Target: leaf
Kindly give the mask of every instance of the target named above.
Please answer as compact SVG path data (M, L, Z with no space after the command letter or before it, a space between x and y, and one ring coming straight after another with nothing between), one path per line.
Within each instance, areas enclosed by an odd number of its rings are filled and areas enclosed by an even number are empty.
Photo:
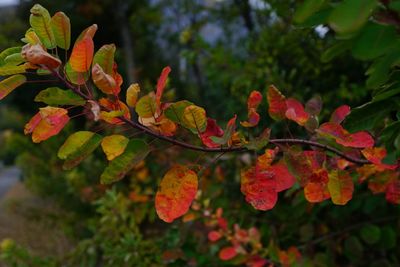
M20 53L22 48L23 47L12 47L4 50L0 53L0 66L2 66L6 64L5 59L9 56L16 53Z
M71 30L70 19L62 12L56 12L51 19L51 28L54 35L55 41L58 47L67 50L70 48L71 38Z
M210 139L215 143L221 145L227 144L230 140L235 131L236 125L236 120L237 116L236 114L233 118L228 121L226 128L222 137L215 136L211 136Z
M15 89L26 82L26 78L24 75L18 74L9 77L5 79L0 81L0 100L4 99L5 97Z
M241 171L241 192L245 195L246 201L252 205L256 209L265 211L271 209L275 206L278 197L276 189L277 185L276 179L274 179L274 174L270 171L262 169L256 165L255 167L252 167L246 171Z
M106 98L101 98L99 101L100 106L104 107L108 109L112 112L113 111L118 111L115 113L100 113L100 118L105 121L111 124L116 124L116 125L120 124L124 124L125 122L118 118L115 117L118 116L122 116L129 120L131 117L129 109L122 101L118 101L114 102Z
M140 87L138 83L134 83L136 84L132 84L128 87L126 95L126 102L128 106L134 108L136 105L139 93L140 93Z
M361 228L360 233L361 237L366 243L371 245L377 243L379 240L381 236L381 232L380 228L372 224L367 224Z
M293 17L293 21L298 24L305 22L312 15L318 11L325 5L327 1L325 0L306 0L297 8Z
M102 69L103 69L105 73L110 75L113 74L114 55L116 50L116 46L113 44L106 44L108 45L103 45L95 54L93 60L93 65L98 64L99 64Z
M102 140L102 136L98 134L91 132L84 131L80 131L73 134L69 136L65 142L59 150L58 155L60 159L66 159L63 165L63 169L68 170L72 169L78 165L92 153L100 144Z
M69 121L68 112L66 109L47 106L49 107L41 108L40 107L40 111L25 125L24 133L27 135L32 133L32 141L35 143L39 143L59 133Z
M220 145L213 142L210 137L212 136L221 137L223 136L224 132L217 124L215 119L207 118L207 125L206 130L202 133L199 134L201 140L203 144L207 147L211 148L215 148L220 147Z
M276 182L276 186L275 191L280 192L286 190L290 188L295 184L296 180L294 176L290 173L286 165L281 161L276 164L272 165L269 169L270 171L274 173L274 175Z
M394 170L399 166L396 164L391 165L382 163L382 160L386 157L387 153L386 149L385 148L375 147L369 147L371 148L366 148L361 151L365 158L374 164L378 167L383 170L386 169L390 170Z
M191 105L193 105L193 103L186 100L182 100L168 105L164 112L165 116L174 122L182 125L183 123L183 116L185 108Z
M352 49L352 54L356 59L365 60L371 60L387 53L391 49L395 46L398 45L396 28L394 26L382 25L376 24L371 22L365 26L360 34L355 41L354 45Z
M350 200L351 200L354 189L354 185L351 177L348 172L336 170L334 170L329 173L329 176L328 189L331 196L332 202L337 205L344 205Z
M360 148L372 147L374 144L374 140L369 133L365 131L361 131L351 134L342 127L341 125L330 122L328 122L321 125L317 131L320 136L325 137L334 138L337 143L347 147Z
M100 180L102 184L108 184L113 183L122 179L130 170L137 165L143 160L144 160L150 151L148 146L143 140L137 139L130 139L123 153L111 161L102 174Z
M159 78L157 83L156 96L156 103L157 109L159 109L161 104L161 99L163 92L165 88L169 73L171 72L171 68L168 66L163 69L161 74Z
M285 113L286 118L287 118L294 121L301 126L304 126L308 120L310 116L309 115L305 110L303 106L300 102L295 99L291 98L290 98L286 100L286 103L287 109Z
M20 64L26 62L24 58L22 57L21 52L17 52L19 53L15 53L8 56L4 59L4 63L7 65L13 65L15 66Z
M167 136L173 136L175 133L177 128L176 124L167 118L163 115L160 115L162 116L155 118L157 119L151 118L144 119L139 117L139 122L143 125L162 135Z
M30 20L30 24L33 29L39 38L41 42L47 49L51 49L56 47L56 41L52 30L51 23L51 18L49 12L45 8L38 4L36 4L31 8L30 13L31 11Z
M359 107L353 109L346 119L343 126L351 132L363 130L371 130L380 123L382 123L385 117L392 111L398 109L397 105L393 99L387 99L387 100L376 102L369 102Z
M24 42L26 42L25 43L34 45L38 44L42 45L42 44L39 38L35 32L32 28L30 28L26 31L25 36L25 37L20 40Z
M267 95L267 99L269 107L268 110L269 114L271 118L277 121L282 120L286 118L285 114L287 109L286 100L285 96L274 86L272 85L268 88Z
M183 215L188 211L191 204L195 197L198 187L198 179L196 173L184 166L180 165L175 165L166 173L161 182L156 195L155 203L156 211L160 219L164 220L166 222L170 223L177 218Z
M115 80L114 79L111 75L105 73L99 64L95 64L92 68L92 79L94 83L97 87L99 89L104 93L107 94L114 94L113 90L116 86L117 85Z
M92 38L86 37L88 38L84 38L81 40L76 42L73 48L69 61L70 64L72 69L73 70L77 72L85 72L89 70L92 62L94 50L94 44Z
M329 199L330 196L327 187L325 183L315 182L309 182L304 188L304 194L307 201L311 203L318 203L323 201L327 199Z
M184 126L192 131L196 133L200 133L205 131L207 124L207 122L206 111L202 108L195 105L190 105L185 108L183 114L183 126Z
M343 35L353 33L363 27L374 10L378 4L378 0L346 0L342 2L334 9L329 18L329 25L339 34Z
M395 180L388 184L385 197L388 202L394 204L400 205L400 180Z
M59 105L66 105L79 106L83 105L87 102L79 96L74 93L70 90L63 90L57 87L51 87L41 91L35 98L34 101L38 102L42 102L52 106Z
M139 117L143 118L147 118L156 117L156 105L154 93L148 93L150 94L144 96L140 98L136 105L135 110Z
M219 258L224 261L227 261L233 259L237 254L237 252L235 248L231 246L227 247L225 247L220 250L219 253Z
M339 107L332 113L332 114L330 118L330 122L338 124L341 124L344 119L350 114L350 107L347 105L343 105Z
M93 39L96 32L98 28L97 24L92 24L92 25L88 27L84 30L82 31L78 37L75 42L75 44L80 41L86 38L88 38Z
M244 145L247 149L252 150L258 151L267 146L267 143L268 145L271 130L268 128L267 128L257 137L253 139L250 139L250 141Z
M101 143L101 146L109 161L113 160L124 152L127 145L128 145L129 139L124 136L120 135L110 135L112 136L108 136L104 137Z
M28 44L22 48L21 54L23 58L33 64L40 65L46 65L49 69L54 69L60 66L62 62L57 58L51 55L43 49L41 45L39 44L34 45Z
M324 63L330 62L333 59L342 54L347 50L351 49L353 42L346 40L337 40L334 44L323 52L321 56L321 61Z
M208 234L208 240L212 242L215 242L219 240L220 238L221 240L222 234L218 231L210 231Z
M393 49L385 55L379 58L375 59L368 69L367 68L366 74L369 76L366 82L367 89L368 88L374 89L378 88L389 80L392 68L398 65L400 61L400 50L398 46L394 49Z
M32 69L35 67L29 63L27 63L20 65L16 66L12 66L6 65L0 67L0 76L7 76L17 74L26 73L27 68L28 69Z
M84 85L85 83L89 78L89 72L77 72L73 70L70 64L70 62L67 62L66 66L65 64L65 70L66 78L72 83L78 85Z
M314 116L318 116L320 114L323 105L321 97L318 95L310 99L305 105L305 112L309 114Z
M240 122L243 127L254 127L258 125L260 119L260 115L257 113L257 109L260 104L262 100L262 94L258 91L252 91L248 98L247 104L248 106L248 121Z

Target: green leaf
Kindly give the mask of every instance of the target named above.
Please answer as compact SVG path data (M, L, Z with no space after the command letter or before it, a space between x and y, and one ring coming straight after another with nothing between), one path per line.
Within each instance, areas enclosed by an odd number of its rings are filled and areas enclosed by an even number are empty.
M71 30L70 19L62 12L56 12L51 19L51 28L54 34L55 39L57 46L63 49L67 50L70 48L71 40Z
M344 245L344 252L347 257L351 260L355 260L361 258L363 254L363 250L364 250L363 246L357 237L353 236L351 236L345 240Z
M313 14L305 21L303 23L299 24L299 26L306 27L312 27L317 26L323 24L327 24L327 22L333 10L333 8L332 8L328 6L328 7L321 10Z
M329 18L329 24L337 33L341 35L345 35L353 33L359 30L368 20L368 19L378 4L378 0L344 0L336 7Z
M361 228L360 233L360 235L364 242L365 242L368 244L374 244L378 242L380 238L381 234L380 228L374 225L370 224L368 224Z
M143 140L137 139L131 139L125 149L124 153L112 160L106 168L102 174L100 180L102 184L109 184L120 180L134 167L147 156L150 151L148 146Z
M227 124L226 128L222 137L212 136L210 138L214 143L222 145L227 144L228 142L231 138L235 131L236 125L236 120L237 116L235 115Z
M389 226L384 226L383 228L382 226L380 238L378 245L386 250L391 249L396 247L397 240L397 236L396 231L395 231Z
M8 56L4 59L5 64L9 65L13 65L15 66L20 64L26 62L26 61L22 56L20 52L19 53L15 53Z
M396 146L396 140L400 138L400 121L396 121L388 125L382 132L380 136L381 141L384 143L389 157L389 155L396 160L397 160L400 150ZM384 161L384 163L388 163L385 160ZM393 161L392 164L394 163Z
M384 25L380 25L375 23L368 23L362 30L361 34L358 36L352 49L352 53L355 58L362 60L370 60L378 57L388 52L392 48L399 45L399 43L397 40L397 32L395 27L391 26Z
M392 99L387 99L387 100L376 102L369 102L361 106L351 110L351 112L346 118L344 124L344 128L350 132L354 132L364 130L371 130L380 123L383 123L383 119L393 110L397 110L398 108L394 100Z
M205 131L207 124L207 122L206 111L202 108L198 106L194 105L189 105L191 106L186 107L183 113L183 126L189 129L193 132L196 133L200 133Z
M367 87L372 89L377 88L389 80L392 67L400 63L400 49L395 49L386 55L374 61L372 65L368 69L366 73L369 77L366 83Z
M13 54L20 53L21 53L21 51L22 47L13 47L3 50L0 54L0 66L2 66L6 64L5 59L9 56ZM2 75L1 73L0 75Z
M49 49L55 48L56 46L56 41L52 30L51 23L51 18L49 12L45 8L38 4L36 4L31 8L30 23L31 27L32 27L44 46Z
M150 93L150 94L144 96L139 99L136 105L135 110L139 117L144 118L150 118L155 116L156 108L156 106L154 94Z
M116 49L115 45L113 44L106 44L108 45L103 45L95 54L94 56L92 65L99 64L100 66L106 74L112 75L113 72L114 56Z
M65 159L64 163L63 168L67 170L74 168L76 166L93 152L100 144L102 140L102 136L92 132L88 131L79 131L69 136L65 142L60 148L58 152L58 157L61 159Z
M247 149L257 151L262 149L267 146L267 143L268 145L271 130L267 128L259 136L255 138L250 140L249 142L244 145Z
M182 125L183 123L183 115L185 108L191 105L193 105L193 103L186 100L182 100L171 104L168 107L164 112L165 116L169 119L174 122Z
M51 87L41 91L35 98L34 101L39 102L43 102L47 104L52 106L59 105L72 105L76 106L83 105L87 102L79 96L74 93L70 90L63 90L57 87Z
M321 56L321 61L325 63L330 61L334 58L345 52L345 51L350 49L352 45L352 42L345 40L341 40L343 41L338 41L332 46L323 52Z
M386 90L377 94L373 96L372 102L376 102L384 100L395 96L400 94L400 87L398 88L397 88Z
M305 0L297 9L295 13L294 12L293 21L296 23L302 23L306 21L311 16L318 11L325 5L327 1L325 0Z
M7 76L17 74L25 73L27 68L27 65L23 64L23 65L14 66L10 65L5 65L0 67L0 76Z
M4 98L15 89L19 86L26 82L26 78L24 75L18 74L17 74L0 81L0 100L2 100Z

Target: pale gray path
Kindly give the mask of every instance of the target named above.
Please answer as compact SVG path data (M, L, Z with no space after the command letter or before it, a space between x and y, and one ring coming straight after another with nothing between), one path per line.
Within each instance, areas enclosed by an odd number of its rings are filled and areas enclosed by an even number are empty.
M18 168L14 166L10 167L3 167L1 163L0 164L0 199L2 198L9 189L19 181L19 179L21 172Z

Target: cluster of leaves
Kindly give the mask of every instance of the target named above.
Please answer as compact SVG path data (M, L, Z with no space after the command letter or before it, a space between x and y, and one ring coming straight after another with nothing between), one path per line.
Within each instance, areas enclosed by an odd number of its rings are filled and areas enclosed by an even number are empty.
M341 124L348 114L352 114L348 106L339 107L333 114L330 121L319 125L318 116L322 108L322 102L318 97L310 100L305 105L293 98L287 98L276 88L270 85L266 94L269 116L275 120L290 120L306 129L314 141L294 139L269 139L271 130L267 128L257 137L245 137L243 133L236 129L236 114L227 124L225 130L221 129L215 120L207 116L205 109L186 100L170 103L163 103L162 98L171 69L167 67L163 69L154 92L140 97L140 85L132 84L126 90L126 104L119 99L123 80L114 61L115 45L103 45L95 54L93 38L97 30L97 25L93 25L84 30L76 40L69 57L68 52L71 45L69 17L58 11L52 18L46 9L36 4L31 10L30 22L31 27L22 39L27 45L7 49L0 54L0 74L10 76L0 82L0 99L28 80L23 74L28 70L35 70L38 75L54 75L66 88L51 87L40 92L34 100L47 104L25 126L25 134L32 134L32 142L39 143L58 134L70 120L70 107L81 106L86 117L96 122L112 125L126 125L140 130L151 136L188 148L208 152L227 152L241 150L261 151L270 143L281 146L285 156L274 164L277 150L266 149L266 153L258 157L254 166L242 172L241 190L250 204L258 210L271 210L276 204L278 192L291 188L297 181L304 189L306 199L311 202L320 202L329 198L336 204L344 205L352 198L353 188L352 174L356 168L356 164L368 164L357 170L364 175L366 167L368 172L361 181L376 173L382 173L382 179L374 183L384 184L376 192L386 192L387 201L400 204L398 165L381 163L386 156L385 148L375 147L375 139L367 131L348 132ZM110 184L120 180L149 154L151 148L143 139L131 139L119 134L104 136L92 131L79 131L69 136L58 152L58 157L64 161L63 169L70 170L78 165L101 145L109 163L101 175L100 180L102 184ZM170 222L186 213L196 195L198 187L198 178L195 171L184 165L175 165L164 176L156 196L156 210L162 220ZM257 110L263 98L261 91L253 91L247 99L248 120L240 123L245 128L253 128L260 123L260 115ZM178 133L179 126L198 136L204 146L196 146L171 138ZM307 144L322 149L305 151L290 144ZM65 50L65 63L59 57L59 49ZM137 121L132 119L131 108L137 112ZM334 152L327 156L326 151ZM362 154L367 160L361 159Z

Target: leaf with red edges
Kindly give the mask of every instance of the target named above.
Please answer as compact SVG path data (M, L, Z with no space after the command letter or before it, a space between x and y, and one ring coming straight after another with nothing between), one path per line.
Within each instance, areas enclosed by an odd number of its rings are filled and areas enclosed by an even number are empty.
M262 94L258 91L252 91L248 98L247 104L248 106L248 121L241 122L242 127L254 127L259 124L260 116L257 112L257 109L260 104L262 100Z
M395 170L398 166L399 165L395 164L391 165L382 163L382 160L386 157L387 153L385 148L375 147L369 147L371 148L366 148L361 151L365 158L367 159L381 169Z
M225 247L220 250L219 254L219 258L224 261L227 261L233 259L237 254L237 252L235 248L231 246L227 247Z
M175 165L166 173L161 182L156 195L155 203L156 211L159 217L166 222L170 223L177 218L183 215L188 211L190 206L196 195L198 187L198 179L196 173L184 166L179 165Z
M156 94L156 103L158 110L160 107L161 103L161 99L163 92L165 88L169 73L171 72L171 68L168 66L163 69L161 74L159 78L157 83Z
M321 136L325 137L334 138L337 143L347 147L361 148L372 147L374 144L374 140L370 134L366 131L362 131L351 134L340 125L332 122L328 122L321 125L317 131Z
M222 145L226 144L230 140L232 136L235 132L236 126L236 120L237 116L235 113L235 116L231 119L228 122L225 130L223 136L220 137L216 136L211 136L210 138L213 142L217 144Z
M330 122L334 123L339 124L346 118L346 116L350 114L350 107L347 105L343 105L339 107L332 113L330 120Z
M301 126L304 126L308 120L310 116L305 110L303 106L300 102L295 99L291 98L290 98L286 100L286 103L287 109L285 113L286 118L287 118L294 121Z
M94 51L94 44L92 38L86 37L88 38L84 38L81 40L76 42L73 48L69 61L70 64L72 69L77 72L85 72L89 70L92 62Z
M211 148L215 148L220 147L220 145L216 143L213 142L210 137L212 136L221 137L223 136L224 132L217 124L215 119L207 118L207 123L206 130L202 133L199 134L201 140L203 144L207 147Z
M107 107L110 111L111 112L116 111L120 111L122 116L126 118L126 119L130 119L131 117L129 109L122 101L113 102L106 98L101 98L99 101L100 106ZM100 114L100 118L105 121L111 124L123 124L124 122L120 119L114 116L107 116L107 112L103 111Z
M285 96L274 86L272 85L268 88L267 95L267 99L269 107L268 110L269 114L271 118L277 121L282 120L286 118L285 114L287 109L286 100Z

